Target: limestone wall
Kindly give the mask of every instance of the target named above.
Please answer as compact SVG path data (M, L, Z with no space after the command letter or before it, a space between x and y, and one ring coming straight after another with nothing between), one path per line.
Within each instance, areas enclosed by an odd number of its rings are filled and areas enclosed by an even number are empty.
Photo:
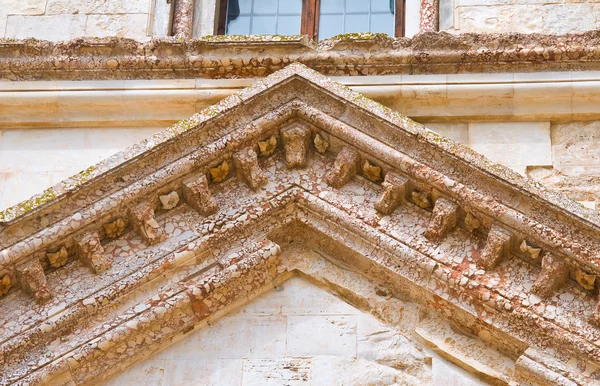
M440 24L442 28L459 33L473 32L478 33L509 32L562 34L576 32L582 32L600 28L600 2L596 0L583 0L579 1L569 0L440 0L443 6ZM450 9L454 10L453 15Z
M102 37L107 36L124 36L147 41L149 33L149 17L153 0L3 0L0 9L0 37L13 38L25 38L32 37L40 39L59 41L82 36Z
M35 38L58 41L84 36L124 36L146 41L152 36L167 35L170 5L164 0L4 0L0 9L0 37L15 38ZM440 0L440 29L458 33L467 32L487 33L492 32L536 32L560 34L600 29L600 0L548 0ZM210 35L214 33L217 2L213 0L196 0L194 23L194 36ZM418 31L419 17L419 0L407 0L406 36L411 36Z
M220 320L199 330L106 383L105 386L158 386L203 385L237 386L242 385L389 385L408 384L413 385L482 386L486 383L404 336L401 328L387 326L374 317L355 308L303 279L293 278L281 286ZM407 314L400 317L415 320L416 315ZM453 334L444 338L457 339Z

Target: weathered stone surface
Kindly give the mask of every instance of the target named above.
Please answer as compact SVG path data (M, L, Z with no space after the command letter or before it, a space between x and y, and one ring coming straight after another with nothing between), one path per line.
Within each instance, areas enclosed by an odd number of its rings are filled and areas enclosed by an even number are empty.
M234 154L234 161L238 177L248 185L251 189L256 190L268 182L268 177L260 167L258 164L257 153L251 148L246 148Z
M209 189L207 177L203 175L199 176L195 176L183 182L183 192L184 200L202 215L207 216L215 213L218 209L218 205Z
M552 254L545 254L542 259L542 270L535 282L531 290L535 294L543 298L545 298L553 295L555 291L561 288L566 282L569 276L569 271L568 264L563 260Z
M83 263L92 268L95 273L100 273L110 268L112 265L111 261L106 257L98 235L96 232L85 234L85 235L77 239L75 243L76 245L78 257Z
M38 303L42 304L48 301L52 297L44 272L43 268L37 258L30 261L19 266L17 270L21 287L24 291L30 294L36 301Z
M458 216L458 210L459 208L457 204L444 197L441 197L436 200L431 218L424 236L433 241L439 241L443 238L456 227Z
M354 149L346 146L341 149L336 158L336 160L333 166L329 171L325 178L328 184L337 188L341 188L353 178L357 173L360 161L360 154Z
M510 244L511 236L510 232L503 229L497 225L495 223L491 228L488 234L486 243L480 258L477 262L477 265L486 270L493 269L504 259L510 254Z
M393 172L390 172L386 174L383 184L382 182L383 191L380 198L375 205L375 209L384 214L387 215L391 214L405 199L406 193L406 186L408 182L408 179L400 175Z
M288 168L303 167L306 165L309 148L311 139L310 135L310 131L308 128L300 126L293 126L293 127L282 130L282 136L284 143L284 147L286 159L286 164Z
M165 230L159 225L155 218L154 210L149 203L143 202L130 210L130 218L133 226L136 231L143 239L147 244L152 245L165 240L166 236Z

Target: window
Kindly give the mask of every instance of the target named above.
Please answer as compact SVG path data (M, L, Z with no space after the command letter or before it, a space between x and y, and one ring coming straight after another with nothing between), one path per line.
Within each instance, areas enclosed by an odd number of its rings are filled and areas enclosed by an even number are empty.
M404 36L404 8L405 0L221 0L219 14L218 34L240 34L244 35L257 34L278 34L289 35L302 33L311 36L316 40L320 40L344 33L361 32L379 32L386 33L391 36Z

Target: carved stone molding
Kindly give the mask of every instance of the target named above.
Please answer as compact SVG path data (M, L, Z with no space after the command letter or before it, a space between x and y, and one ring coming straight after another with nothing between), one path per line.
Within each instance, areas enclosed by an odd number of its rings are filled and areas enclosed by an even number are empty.
M149 246L163 241L166 237L165 231L158 223L155 218L154 210L150 204L146 202L143 202L130 210L130 215L133 226L136 231Z
M510 251L510 247L511 233L503 229L496 224L493 224L488 234L485 246L480 258L477 263L482 268L487 270L490 269L494 269L501 261L507 257Z
M310 145L311 135L310 131L308 128L300 126L292 126L294 127L284 129L281 133L283 138L286 161L286 164L288 168L304 167L306 165L307 157Z

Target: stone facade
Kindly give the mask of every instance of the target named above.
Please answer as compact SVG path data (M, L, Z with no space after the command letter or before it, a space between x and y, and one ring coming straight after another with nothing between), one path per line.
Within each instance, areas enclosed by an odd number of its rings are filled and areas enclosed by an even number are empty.
M600 383L599 330L600 218L595 210L600 198L600 157L597 153L600 124L600 27L600 3L594 1L560 2L465 0L406 0L407 39L373 34L350 34L315 43L305 36L212 37L218 13L216 0L94 0L10 0L0 7L0 364L0 385L309 385L400 384L421 385L592 385Z

